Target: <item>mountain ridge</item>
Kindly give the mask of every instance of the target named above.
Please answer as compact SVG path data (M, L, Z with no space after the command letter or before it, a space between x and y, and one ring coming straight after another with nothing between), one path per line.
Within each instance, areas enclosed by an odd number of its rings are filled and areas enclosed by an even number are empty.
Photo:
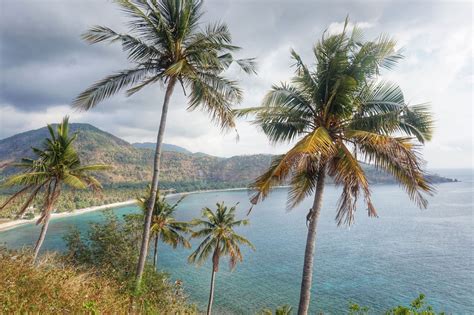
M273 155L267 154L241 155L225 158L199 153L192 153L187 149L173 145L168 145L168 150L163 151L162 170L160 180L166 182L202 182L204 187L221 183L236 187L246 185L259 175L270 165ZM105 174L98 175L103 184L137 183L144 183L151 179L154 150L146 148L138 148L134 145L112 134L102 130L90 124L76 123L70 123L70 131L78 134L75 144L80 156L84 163L104 163L112 165L113 169ZM39 146L48 133L47 127L28 131L0 140L0 179L14 172L16 170L4 166L23 157L32 157L31 146ZM395 183L390 175L381 172L370 166L365 166L368 178L373 183ZM431 178L435 182L446 182L451 180L432 174Z

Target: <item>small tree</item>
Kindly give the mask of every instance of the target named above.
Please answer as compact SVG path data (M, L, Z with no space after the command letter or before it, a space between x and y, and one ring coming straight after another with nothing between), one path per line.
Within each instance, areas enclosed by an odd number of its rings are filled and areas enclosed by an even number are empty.
M236 205L228 209L223 203L217 203L217 209L215 213L207 207L203 209L203 216L206 220L196 219L191 222L191 225L200 227L202 228L192 233L192 238L205 238L195 251L189 256L188 261L192 263L202 264L212 253L212 261L213 265L207 315L211 315L214 293L214 288L215 276L218 271L220 258L224 256L229 256L229 262L231 270L236 266L237 262L244 260L240 250L240 245L246 245L254 249L253 244L248 240L234 231L234 227L245 225L249 224L249 220L235 220Z
M151 236L154 240L154 245L153 266L156 267L158 258L158 243L160 239L174 248L180 245L186 248L190 248L191 246L188 240L183 235L189 231L189 223L177 221L174 216L177 207L186 196L182 196L178 201L173 204L168 203L158 190L153 210L151 229ZM142 210L144 215L146 214L147 206L151 193L151 187L148 185L147 194L144 196L137 198L138 205ZM143 223L143 216L140 216L140 219Z
M69 136L69 128L68 117L65 117L55 132L51 125L47 126L51 137L45 139L42 148L32 148L35 158L31 159L23 158L22 162L11 164L25 171L10 177L3 183L2 187L20 187L20 189L9 198L0 206L0 210L4 208L15 199L27 195L26 200L18 211L17 217L21 217L36 198L42 199L42 205L40 211L40 216L36 223L43 225L38 239L35 245L33 261L36 261L39 251L44 240L48 227L51 214L56 205L64 185L74 189L82 189L91 188L96 191L100 190L102 187L98 180L90 174L91 172L102 171L111 168L109 166L101 164L87 165L82 165L77 152L72 145L76 139L77 135Z

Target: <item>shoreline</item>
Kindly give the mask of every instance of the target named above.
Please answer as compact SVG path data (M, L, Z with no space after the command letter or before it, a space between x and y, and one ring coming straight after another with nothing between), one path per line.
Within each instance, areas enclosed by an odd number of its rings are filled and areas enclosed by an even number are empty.
M136 203L136 199L131 199L125 201L83 208L65 212L55 213L51 213L51 219L54 219L74 216L96 211L103 210L111 208L116 208L124 206L131 205ZM39 217L38 215L31 219L20 219L8 221L0 224L0 232L2 232L13 229L20 226L27 224L35 223L35 222ZM241 188L215 189L209 190L199 190L187 192L173 193L167 194L166 197L173 197L191 194L204 193L210 192L233 191L247 190L249 188L243 187Z

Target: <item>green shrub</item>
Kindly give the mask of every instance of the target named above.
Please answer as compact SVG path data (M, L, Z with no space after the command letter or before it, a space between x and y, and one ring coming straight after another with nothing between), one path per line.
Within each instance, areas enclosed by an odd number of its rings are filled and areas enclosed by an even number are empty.
M92 223L87 235L83 235L77 230L73 229L64 237L68 248L65 257L66 262L84 270L93 270L101 276L111 279L120 284L121 292L133 298L135 309L145 313L173 313L180 312L191 313L195 311L194 307L188 306L181 287L170 283L166 274L157 272L151 265L147 264L139 292L135 291L135 272L141 238L142 225L127 215L124 222L120 221L111 211L104 211L106 219L104 223Z

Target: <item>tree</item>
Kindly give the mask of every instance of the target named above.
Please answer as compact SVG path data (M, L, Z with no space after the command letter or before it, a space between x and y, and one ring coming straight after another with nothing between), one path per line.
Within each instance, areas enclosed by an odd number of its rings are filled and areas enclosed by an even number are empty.
M198 226L202 228L192 233L192 238L205 238L193 253L189 256L188 261L192 263L202 264L212 254L212 262L213 266L212 270L211 283L207 313L209 315L211 314L214 294L214 288L215 276L218 271L220 258L224 256L229 256L229 260L230 270L234 269L237 263L242 261L243 257L240 249L240 245L246 245L254 249L253 244L248 240L234 231L234 227L242 226L248 224L249 220L236 220L235 217L236 206L229 208L222 203L216 203L217 209L214 213L210 208L204 208L202 214L205 220L195 219L191 222L191 226Z
M275 312L271 311L273 310L268 308L263 309L260 311L260 315L274 315L272 314L279 315L291 315L292 313L292 307L289 305L285 304L285 305L280 306L275 309Z
M235 128L232 106L242 101L242 92L237 83L224 77L223 73L234 61L245 73L255 73L255 63L253 59L234 59L232 53L240 49L232 44L231 36L226 24L218 23L207 25L204 29L200 28L199 23L202 16L202 2L198 0L115 0L121 9L131 18L129 34L120 34L107 27L95 26L83 35L84 39L92 44L106 41L111 42L119 41L133 67L113 74L96 83L84 91L75 99L73 106L80 109L89 110L105 99L127 88L127 96L131 96L146 86L156 83L162 83L166 88L157 138L153 168L152 187L144 224L144 230L137 270L137 289L140 283L147 256L152 215L159 183L161 153L169 103L176 84L180 84L189 102L188 110L202 109L208 112L211 118L224 130Z
M177 221L174 216L177 207L186 196L182 196L178 201L173 204L168 203L165 199L165 196L160 195L160 192L158 191L153 211L151 227L151 237L154 238L154 244L153 265L156 269L158 257L158 243L160 239L165 243L169 244L175 248L179 245L189 249L191 246L188 240L182 234L189 232L189 223ZM146 213L147 205L150 194L150 186L148 186L147 195L137 198L138 205L142 210L144 214Z
M266 197L273 186L290 182L287 208L293 208L306 197L314 194L314 202L306 217L308 228L298 314L307 314L309 307L317 224L321 208L326 174L331 176L336 184L344 187L337 208L336 220L338 225L353 223L358 197L362 194L368 209L368 216L376 217L377 213L371 199L369 184L360 161L373 164L379 169L391 173L406 190L409 196L420 207L425 208L427 204L424 194L433 192L433 188L424 177L423 163L418 150L420 145L431 138L433 121L427 105L407 105L401 90L397 85L379 79L381 69L392 69L402 56L395 51L396 41L383 35L372 41L363 41L361 31L355 27L349 35L347 29L348 19L341 34L333 35L323 35L322 40L315 45L313 49L316 65L313 69L307 67L295 51L291 52L296 70L291 82L274 85L264 98L260 107L248 108L238 112L241 116L255 114L255 122L273 143L296 141L295 145L286 153L276 157L269 168L250 185L256 192L250 200L254 205Z
M63 186L67 186L73 189L82 189L91 188L96 191L100 190L102 187L98 180L90 174L91 172L102 171L111 168L104 164L82 165L77 152L72 145L78 135L69 136L69 128L68 117L65 117L55 132L52 126L48 125L50 137L46 138L41 149L33 147L34 159L25 158L19 163L12 164L12 166L25 170L18 174L16 174L6 179L2 186L6 187L17 186L22 187L0 206L0 210L7 206L13 200L20 197L27 196L25 201L18 211L17 217L21 217L36 198L42 198L42 203L40 216L36 223L43 225L38 239L34 248L34 256L33 261L35 262L47 231L51 214L60 196Z

